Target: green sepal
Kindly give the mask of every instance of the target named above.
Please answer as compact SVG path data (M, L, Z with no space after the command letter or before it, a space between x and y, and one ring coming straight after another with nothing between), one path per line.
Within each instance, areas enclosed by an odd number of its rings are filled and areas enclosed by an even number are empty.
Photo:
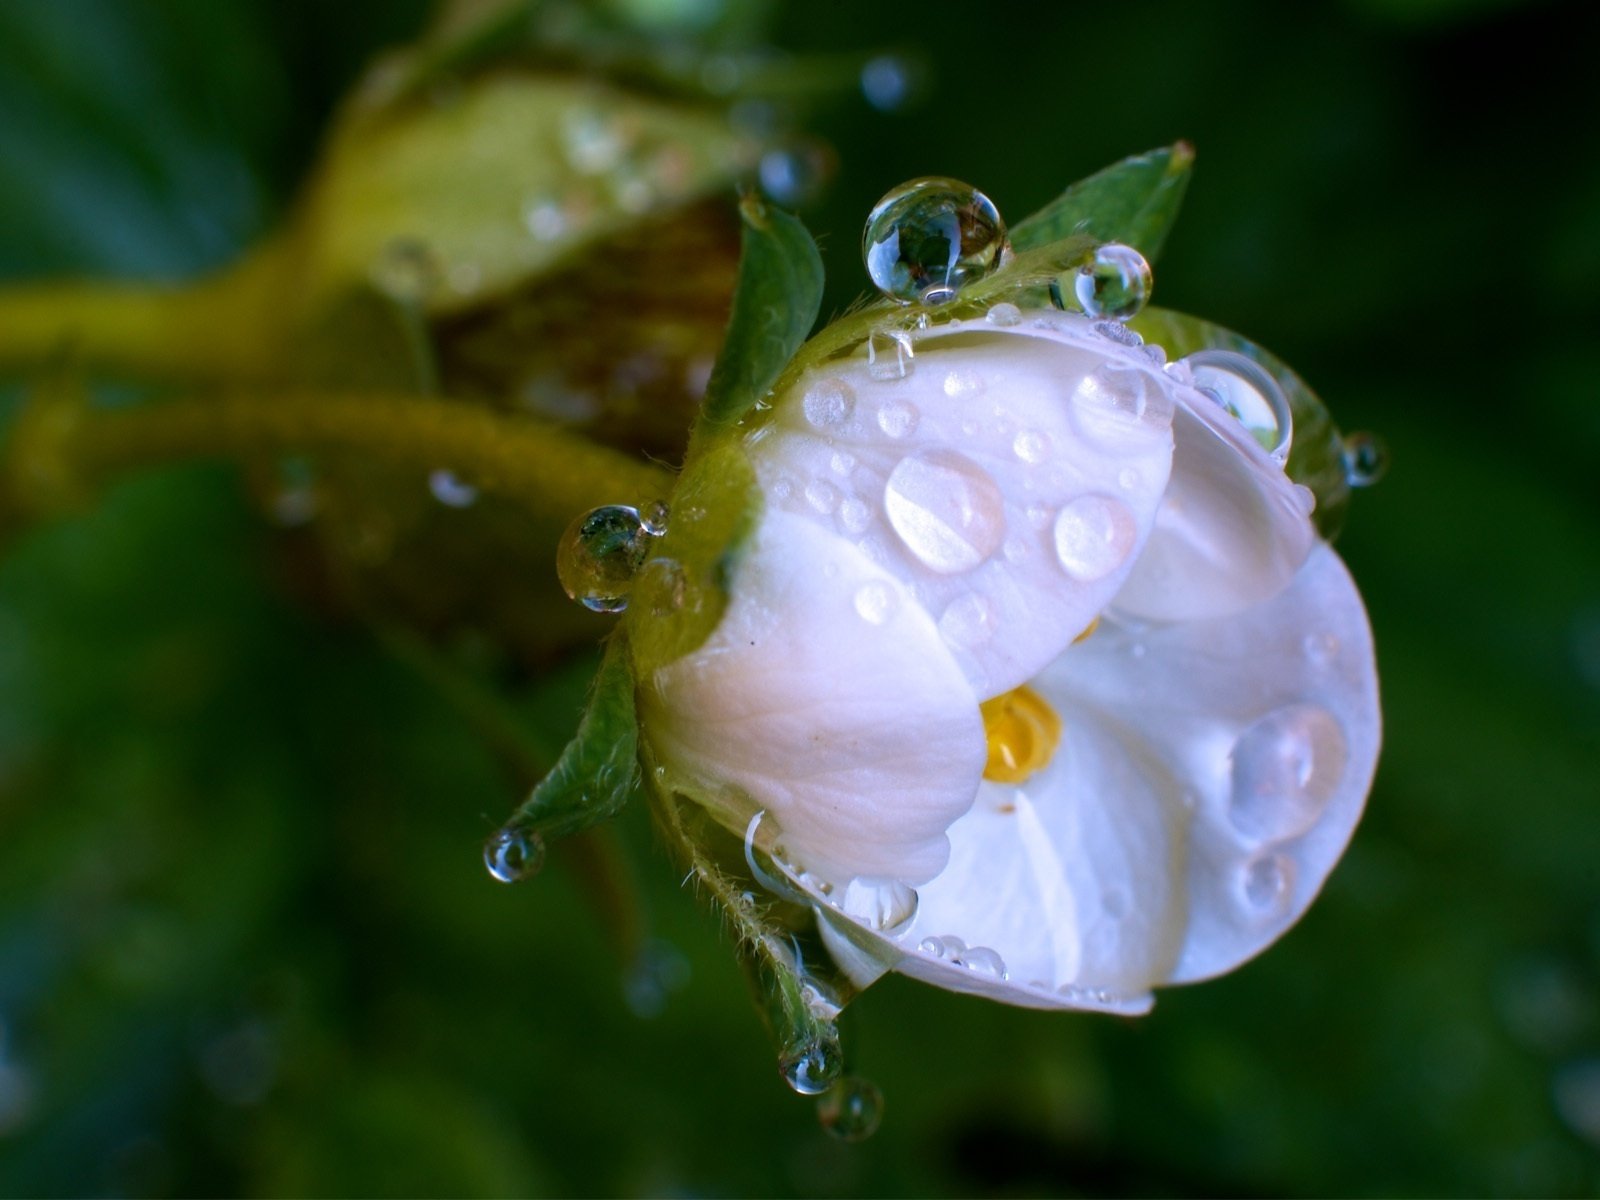
M762 500L755 473L738 442L732 439L710 445L692 457L672 494L670 525L640 575L626 618L637 677L646 681L655 670L700 647L720 621L727 605L729 588L745 544L760 519Z
M579 727L550 772L534 788L529 797L506 822L504 830L537 834L544 838L559 838L580 831L616 814L636 791L638 780L638 732L633 671L625 633L620 630L609 638Z
M1321 535L1332 540L1341 528L1348 508L1349 490L1344 461L1342 435L1324 404L1294 371L1265 349L1229 329L1190 315L1154 307L1146 307L1128 325L1148 340L1163 347L1172 358L1180 358L1204 349L1223 349L1238 352L1258 363L1277 381L1289 403L1293 422L1291 450L1285 469L1291 479L1310 488L1317 500L1313 516Z
M738 420L764 397L807 338L820 310L824 280L823 266L816 244L803 224L792 215L765 205L753 193L742 200L739 211L743 222L739 270L726 337L707 386L702 419L708 425L725 426Z
M1172 146L1129 157L1069 186L1057 199L1012 227L1010 238L1013 249L1019 252L1077 235L1086 235L1098 242L1121 242L1135 247L1152 263L1157 258L1178 212L1190 175L1195 152L1189 143L1180 141Z
M817 914L799 889L790 890L781 870L759 847L742 845L740 837L717 822L693 783L660 766L646 771L647 793L664 841L689 872L689 877L724 917L761 1018L771 1037L781 1074L793 1089L812 1095L825 1089L841 1074L843 1064L837 1017L860 991L834 962L820 939Z

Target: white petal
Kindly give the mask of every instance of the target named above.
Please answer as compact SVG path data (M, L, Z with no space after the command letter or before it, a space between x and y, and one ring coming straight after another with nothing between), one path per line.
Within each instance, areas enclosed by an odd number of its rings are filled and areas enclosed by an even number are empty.
M945 831L972 803L987 749L975 696L928 617L898 580L866 558L854 544L794 515L768 511L733 582L729 608L706 645L658 672L643 694L644 724L660 761L697 779L726 827L741 831L752 814L763 809L777 822L788 858L833 880L865 875L921 882L943 869L949 851Z
M945 871L920 889L916 921L892 939L855 926L850 940L903 972L936 984L1028 1006L1094 1007L1140 1012L1151 986L1196 980L1231 969L1277 939L1309 905L1346 844L1359 817L1375 766L1380 732L1372 647L1362 604L1338 556L1320 544L1285 591L1239 617L1137 628L1108 625L1062 655L1033 685L1064 718L1063 741L1049 767L1020 787L984 782L975 808L950 829L951 859ZM1004 980L961 964L977 947L980 966L1004 963ZM967 950L938 952L953 937ZM818 906L834 926L843 914Z
M1192 981L1230 970L1276 940L1305 911L1346 846L1360 816L1375 768L1381 730L1372 642L1364 608L1345 567L1331 548L1319 543L1285 592L1235 617L1139 628L1108 626L1061 659L1039 684L1048 697L1062 705L1068 721L1074 711L1096 711L1135 734L1147 777L1180 780L1188 800L1165 809L1186 819L1172 822L1174 838L1182 837L1185 891L1181 953L1172 969L1152 983ZM1114 807L1119 799L1107 794L1100 802Z
M1292 579L1316 540L1303 503L1310 494L1296 487L1239 422L1200 393L1185 388L1174 421L1174 455L1170 483L1156 515L1154 532L1115 602L1118 611L1150 620L1183 620L1235 614L1277 593Z
M1023 683L1070 644L1118 590L1139 555L1169 476L1174 384L1141 350L1108 341L1077 316L1050 314L1016 328L939 326L916 337L905 377L879 378L894 346L828 364L781 398L749 452L770 503L850 539L914 590L981 699Z

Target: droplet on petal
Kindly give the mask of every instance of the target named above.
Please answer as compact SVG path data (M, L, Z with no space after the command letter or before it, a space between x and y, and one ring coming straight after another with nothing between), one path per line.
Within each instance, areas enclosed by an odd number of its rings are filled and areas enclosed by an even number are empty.
M808 422L819 429L837 428L849 420L855 408L855 393L848 383L840 379L826 378L815 383L805 394L802 400L802 409Z
M634 580L646 556L651 536L645 529L638 510L629 506L610 505L599 507L577 518L564 534L557 553L557 574L568 596L594 612L619 612L626 608Z
M1231 756L1232 789L1228 813L1232 825L1246 836L1267 841L1280 841L1301 835L1316 823L1342 779L1347 758L1346 739L1336 719L1326 709L1298 703L1281 708L1257 720L1238 739Z
M1263 919L1281 915L1286 909L1292 896L1293 864L1282 854L1268 853L1250 861L1243 869L1240 879L1240 894L1248 909Z
M907 437L915 431L919 420L918 410L906 401L891 401L884 404L879 410L877 420L879 428L886 436L897 439Z
M985 561L1001 543L1005 530L1004 501L997 483L982 467L953 450L931 450L909 456L899 461L886 482L884 503L889 522L911 554L927 568L943 574L966 571Z
M1005 225L992 201L971 186L949 178L929 177L908 182L888 192L870 212L863 240L863 253L869 275L881 292L903 303L942 304L954 299L961 287L990 273L998 264L1005 239Z
M1238 420L1279 464L1287 460L1292 440L1292 417L1288 402L1276 380L1260 364L1238 352L1226 350L1204 350L1188 356L1186 360L1193 373L1194 386L1206 393Z
M1121 566L1132 552L1137 536L1137 523L1131 511L1122 502L1106 496L1091 494L1074 499L1061 509L1054 524L1053 539L1058 560L1069 575L1086 583L1103 578Z
M1091 260L1076 275L1073 281L1074 295L1085 314L1093 319L1123 322L1136 316L1148 300L1153 284L1153 274L1147 261L1137 249L1121 243L1106 243L1096 249Z
M895 881L874 880L858 877L849 882L844 889L840 904L842 911L876 931L891 935L904 929L915 916L918 906L918 896L915 890L903 883Z

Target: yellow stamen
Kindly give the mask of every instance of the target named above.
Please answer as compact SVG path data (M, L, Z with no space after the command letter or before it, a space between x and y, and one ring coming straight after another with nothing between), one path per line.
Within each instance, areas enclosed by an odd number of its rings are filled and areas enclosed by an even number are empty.
M1058 746L1062 727L1060 718L1044 699L1025 684L981 704L980 709L986 731L988 757L983 776L987 780L1004 783L1022 783L1049 764Z
M1100 619L1097 615L1073 640L1074 645L1082 642L1094 633L1100 623Z

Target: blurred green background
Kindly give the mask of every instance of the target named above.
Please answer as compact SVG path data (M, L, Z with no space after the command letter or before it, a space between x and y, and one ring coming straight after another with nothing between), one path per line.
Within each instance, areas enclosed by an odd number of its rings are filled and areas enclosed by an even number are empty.
M1379 648L1388 737L1367 819L1319 903L1282 944L1225 980L1165 993L1145 1020L1025 1013L888 978L846 1014L847 1049L888 1098L882 1132L859 1146L833 1142L781 1081L727 944L632 810L620 823L651 938L642 960L620 958L577 851L557 846L543 875L515 889L488 880L478 847L517 800L517 785L440 691L359 624L318 615L283 588L270 536L226 468L154 472L113 489L95 511L24 537L0 561L0 1190L8 1194L1109 1194L1593 1194L1600 1189L1600 392L1600 155L1594 154L1591 5L1479 0L914 4L791 4L767 12L770 44L804 55L902 50L921 65L911 102L883 113L852 92L815 109L807 125L838 148L838 178L806 216L824 246L833 309L860 292L859 224L873 200L901 179L937 172L973 181L1015 218L1114 158L1187 136L1199 150L1189 201L1157 270L1156 301L1240 329L1293 363L1348 429L1377 429L1394 451L1389 478L1357 499L1340 546L1368 600ZM0 4L0 280L73 273L173 280L224 263L282 218L334 105L376 49L414 37L428 15L422 0L7 0ZM529 740L548 756L569 733L593 658L576 655L513 691ZM665 24L715 13L706 3L627 5Z

